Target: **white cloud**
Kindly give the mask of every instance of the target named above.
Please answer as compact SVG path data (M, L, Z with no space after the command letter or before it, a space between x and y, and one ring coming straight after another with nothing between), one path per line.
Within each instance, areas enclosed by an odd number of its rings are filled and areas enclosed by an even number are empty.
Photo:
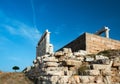
M21 37L28 39L33 41L31 42L35 42L35 44L37 40L38 41L41 35L38 29L36 28L34 28L30 26L25 24L25 23L12 19L8 17L1 11L0 10L0 15L4 16L4 19L2 16L3 20L2 22L0 21L1 24L0 25L1 29L0 30L1 32L3 27L5 29L12 35L16 35L23 36ZM4 30L3 31L4 33Z

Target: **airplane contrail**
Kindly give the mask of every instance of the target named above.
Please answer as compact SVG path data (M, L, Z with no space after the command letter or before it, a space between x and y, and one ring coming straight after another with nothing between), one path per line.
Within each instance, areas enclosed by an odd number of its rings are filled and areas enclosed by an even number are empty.
M38 28L36 26L36 17L34 5L33 0L31 0L31 4L33 16L33 22L34 28Z

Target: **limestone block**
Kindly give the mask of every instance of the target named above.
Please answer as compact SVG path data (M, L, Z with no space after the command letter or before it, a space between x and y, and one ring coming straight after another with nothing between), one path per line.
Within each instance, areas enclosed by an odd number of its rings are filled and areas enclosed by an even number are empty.
M90 81L88 76L80 76L81 83L89 83Z
M80 66L82 62L81 61L71 60L66 60L62 63L64 63L64 65L71 66Z
M73 53L65 53L64 56L71 57L73 56Z
M73 75L73 71L68 71L67 74L68 76L72 76Z
M86 70L85 72L89 74L87 75L93 76L100 75L100 71L98 70Z
M63 48L63 52L66 53L72 53L72 52L71 48Z
M54 57L47 57L42 60L45 62L59 62L57 61L59 60Z
M76 84L79 84L80 83L80 79L79 76L73 76L74 79Z
M84 61L85 58L81 56L82 57L76 57L76 59L80 61Z
M98 70L111 70L111 66L110 65L98 64L93 64L93 69Z
M83 50L81 50L78 51L80 54L81 55L83 56L88 54L87 51Z
M120 66L120 62L116 63L118 62L113 62L113 66Z
M66 71L68 71L68 67L59 67L59 70Z
M73 55L77 56L75 57L80 57L81 55L81 53L79 52L74 52Z
M57 51L59 52L55 52L54 56L57 57L63 56L65 54L61 51Z
M73 67L69 67L69 70L72 71L76 69L74 65Z
M49 77L49 78L51 82L51 84L57 84L57 82L60 78L60 76L53 76Z
M59 79L56 84L68 84L68 80L70 76L62 76L60 77L59 78Z
M112 71L110 70L101 70L102 75L107 76L108 76L112 75Z
M94 58L92 57L85 57L85 61L90 62L90 61L94 61Z
M102 76L96 76L95 78L95 82L98 84L104 84L103 81L103 80Z
M49 67L45 68L45 71L58 71L59 69L59 67Z
M120 57L116 57L113 62L113 66L120 66Z
M47 75L59 76L63 76L64 74L64 72L62 71L47 71L46 74Z
M58 67L58 63L54 62L46 62L45 67Z
M110 59L108 57L101 55L97 55L95 56L96 60L106 59Z

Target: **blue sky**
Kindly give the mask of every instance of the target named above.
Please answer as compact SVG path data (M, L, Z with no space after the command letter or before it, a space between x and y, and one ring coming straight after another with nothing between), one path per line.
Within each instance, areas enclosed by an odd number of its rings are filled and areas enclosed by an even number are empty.
M115 40L120 40L120 36L119 38L120 32L120 0L0 0L0 70L5 71L13 71L12 68L14 65L19 66L22 70L27 66L28 66L32 65L32 61L35 59L36 55L36 45L42 33L47 29L51 32L51 42L54 46L54 50L56 50L60 48L80 35L84 32L94 33L96 31L104 26L108 26L111 30L110 31L110 38L117 39Z

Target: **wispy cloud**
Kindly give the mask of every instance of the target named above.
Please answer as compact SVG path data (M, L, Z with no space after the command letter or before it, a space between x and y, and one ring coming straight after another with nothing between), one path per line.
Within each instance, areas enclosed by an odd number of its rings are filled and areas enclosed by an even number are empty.
M61 30L62 32L63 30L66 26L65 24L61 24L61 25L55 27L54 33L57 35L60 34Z
M6 29L6 31L7 31L12 35L18 35L24 37L22 38L27 38L28 39L33 41L31 42L33 42L37 41L40 37L41 35L38 29L36 28L30 27L32 26L27 25L24 23L13 19L8 17L1 11L0 10L0 15L4 17L2 17L3 19L2 23L0 20L0 27Z

